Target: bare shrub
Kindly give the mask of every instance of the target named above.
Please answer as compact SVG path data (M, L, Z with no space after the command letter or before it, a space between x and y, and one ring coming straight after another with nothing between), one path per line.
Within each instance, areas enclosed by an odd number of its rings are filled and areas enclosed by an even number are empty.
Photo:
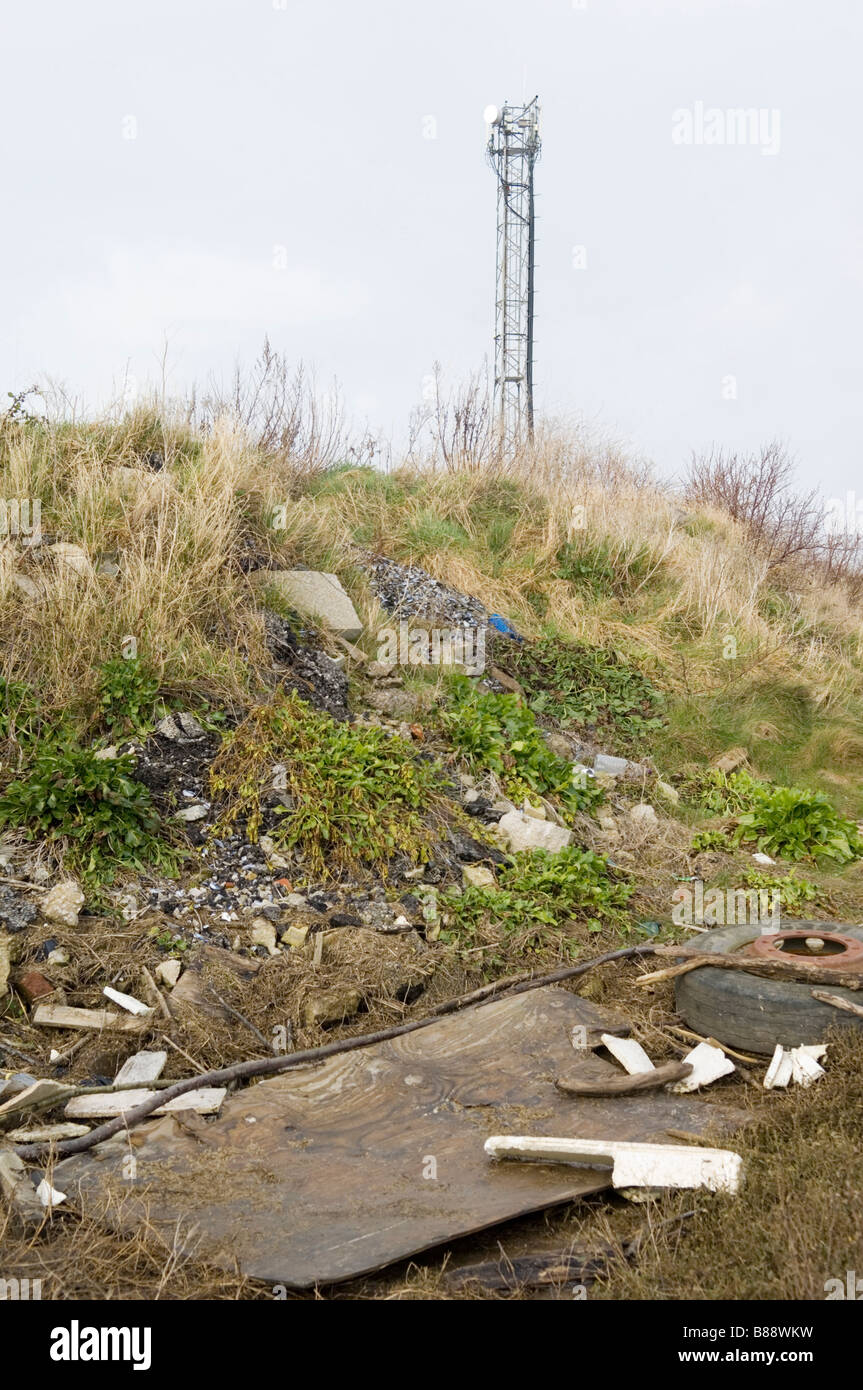
M326 395L319 395L302 362L294 367L265 339L261 354L248 371L238 365L227 390L213 382L209 392L196 407L196 423L203 433L210 433L218 419L227 415L264 455L304 471L324 469L342 461L367 462L375 451L375 442L370 437L349 445L341 398L335 385Z
M823 510L817 490L802 495L795 490L795 462L779 441L773 441L754 454L743 456L718 450L692 457L686 484L686 498L691 504L717 507L746 527L771 568L798 559L820 557L824 543Z
M485 469L492 461L494 453L494 437L491 395L487 376L482 373L471 373L466 382L448 391L445 387L441 365L435 362L433 376L433 398L413 412L411 419L408 455L411 460L441 465L451 472L471 472Z
M850 598L856 600L863 596L863 535L855 531L829 531L824 538L821 559L822 572L826 581L831 584L847 584Z

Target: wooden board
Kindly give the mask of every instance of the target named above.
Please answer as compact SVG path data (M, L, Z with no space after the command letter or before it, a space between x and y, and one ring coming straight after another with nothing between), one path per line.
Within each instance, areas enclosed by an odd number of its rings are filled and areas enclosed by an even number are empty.
M117 1092L76 1096L67 1103L64 1113L69 1119L81 1119L114 1118L144 1102L155 1093L151 1090L143 1088ZM173 1111L192 1110L199 1114L217 1113L221 1107L226 1094L226 1088L202 1087L177 1097L152 1113L159 1115Z
M26 1112L38 1103L53 1099L58 1102L75 1088L68 1084L47 1078L38 1080L7 1101L0 1105L0 1122L5 1121L7 1117L20 1112Z
M115 1084L133 1084L144 1085L158 1079L161 1075L167 1062L167 1051L139 1051L125 1061L115 1076Z
M608 1099L566 1097L555 1089L555 1077L581 1064L589 1076L617 1074L618 1068L590 1054L576 1053L569 1038L574 1025L607 1028L608 1014L561 988L549 987L465 1010L410 1035L330 1058L322 1065L272 1078L229 1096L218 1120L192 1132L170 1115L57 1165L54 1181L93 1214L105 1215L111 1189L126 1194L118 1220L128 1229L139 1210L161 1229L195 1227L200 1257L259 1278L300 1288L344 1280L515 1217L601 1190L610 1184L610 1172L553 1165L494 1163L483 1152L484 1139L499 1132L662 1141L669 1127L698 1133L741 1115L694 1098L661 1093ZM137 1159L136 1183L121 1178L130 1143Z
M34 1010L31 1021L35 1026L63 1029L81 1029L97 1031L129 1032L134 1033L145 1031L152 1023L152 1009L147 1017L118 1013L108 1010L95 1010L51 1004L41 1004Z

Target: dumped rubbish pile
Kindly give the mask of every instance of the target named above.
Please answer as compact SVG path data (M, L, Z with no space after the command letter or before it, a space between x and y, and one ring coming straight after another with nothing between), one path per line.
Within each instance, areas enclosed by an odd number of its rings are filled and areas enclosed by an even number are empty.
M464 595L415 565L402 565L386 557L368 555L367 559L370 584L380 604L387 612L407 618L414 617L452 627L482 627L488 625L489 611L477 600Z
M775 1091L814 1085L829 1067L828 1031L862 1022L863 928L808 919L768 939L756 928L694 926L698 942L671 940L667 924L630 907L629 863L692 867L672 813L680 795L635 748L614 752L604 724L574 729L540 699L537 712L504 661L474 676L459 729L437 715L433 694L417 692L354 645L363 628L336 575L257 569L255 583L276 588L308 620L326 622L329 653L272 611L265 618L280 718L303 711L328 755L320 800L346 771L351 783L331 819L296 787L319 745L239 764L242 815L226 815L224 749L242 748L242 713L223 710L219 721L174 708L146 734L118 740L99 756L134 758L134 775L170 832L179 867L97 884L61 870L49 846L11 838L0 886L0 1193L28 1230L55 1212L78 1212L125 1234L146 1221L159 1231L195 1224L202 1261L300 1291L358 1278L519 1218L599 1193L636 1203L676 1189L747 1198L742 1155L712 1142L746 1128L739 1088ZM368 580L385 610L490 630L489 642L522 644L507 621L419 569L371 557ZM607 1267L607 1251L525 1255L524 1282L578 1281ZM487 1263L454 1268L451 1286L509 1287L510 1275ZM355 853L333 872L330 855L361 842L380 858L370 870ZM610 951L590 948L612 923L635 939ZM602 989L608 966L623 991L619 1005ZM369 764L344 769L349 748L362 748Z

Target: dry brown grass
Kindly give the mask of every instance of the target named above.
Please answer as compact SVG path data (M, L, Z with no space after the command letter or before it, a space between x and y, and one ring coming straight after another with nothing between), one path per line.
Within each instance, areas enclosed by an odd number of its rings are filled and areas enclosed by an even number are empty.
M264 660L263 638L252 589L239 564L248 543L265 561L288 566L300 562L340 572L372 633L382 619L365 577L362 550L369 547L412 561L515 620L527 634L549 627L583 641L618 644L649 655L674 689L711 687L728 674L721 642L732 633L749 659L772 652L841 699L861 684L856 652L863 633L863 616L856 593L841 583L825 587L795 573L770 574L769 556L752 543L745 525L706 503L684 515L675 496L612 443L582 431L542 426L533 448L503 464L491 458L485 470L440 468L428 453L389 476L361 466L324 477L320 469L333 460L330 435L312 420L304 434L297 417L306 388L290 392L263 429L252 392L244 407L210 409L196 438L186 422L164 423L151 409L115 421L38 431L19 425L0 428L0 486L5 497L40 497L45 532L120 563L120 575L75 576L38 552L25 555L15 543L0 547L0 670L35 682L50 705L91 699L95 666L120 652L122 639L132 635L169 690L199 690L216 698L242 699ZM564 543L603 549L617 570L636 552L648 556L646 573L626 598L609 600L555 576L556 556ZM42 603L23 602L11 580L15 567L45 590ZM771 616L763 605L777 583L785 594L783 611ZM145 464L155 443L166 464L160 473ZM135 468L137 483L116 471Z

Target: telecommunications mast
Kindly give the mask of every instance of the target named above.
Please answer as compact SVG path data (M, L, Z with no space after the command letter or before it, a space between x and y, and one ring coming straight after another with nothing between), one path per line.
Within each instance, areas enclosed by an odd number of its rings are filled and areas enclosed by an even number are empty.
M533 437L533 380L535 240L534 167L541 149L538 98L524 106L486 107L485 120L490 129L487 155L498 179L494 413L499 447L505 456L510 456Z

